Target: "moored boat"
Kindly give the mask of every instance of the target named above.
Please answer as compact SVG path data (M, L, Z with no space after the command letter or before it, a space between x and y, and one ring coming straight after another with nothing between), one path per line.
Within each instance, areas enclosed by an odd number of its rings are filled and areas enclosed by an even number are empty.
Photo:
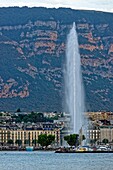
M33 149L33 146L26 146L26 151L33 151L34 147Z

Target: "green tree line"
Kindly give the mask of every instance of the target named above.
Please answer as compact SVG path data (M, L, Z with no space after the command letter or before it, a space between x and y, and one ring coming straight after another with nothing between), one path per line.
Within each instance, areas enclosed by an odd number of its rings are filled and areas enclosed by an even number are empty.
M33 123L34 121L34 123L39 122L53 122L53 120L49 118L45 117L44 117L43 113L41 113L31 112L31 113L26 115L22 114L18 114L18 116L15 115L11 118L14 118L12 119L16 121L14 122L25 122L25 123L29 122Z

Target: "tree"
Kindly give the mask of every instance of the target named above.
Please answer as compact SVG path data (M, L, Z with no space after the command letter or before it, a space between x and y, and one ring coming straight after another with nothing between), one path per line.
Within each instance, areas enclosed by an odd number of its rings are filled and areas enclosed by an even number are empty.
M11 139L10 138L7 142L7 144L12 145L10 144L14 144L13 140Z
M47 138L47 146L50 145L54 140L55 142L55 136L53 135L48 135Z
M4 114L0 113L0 117L1 116Z
M90 139L89 142L91 145L95 144L96 143L96 139Z
M18 144L19 147L22 143L22 140L19 139L15 141L15 144Z
M102 143L106 144L110 142L109 141L108 139L103 139Z
M37 116L38 114L38 118L43 118L44 117L43 113L38 113Z
M64 115L65 114L61 113L61 117L64 117Z
M36 147L37 140L35 139L33 139L32 144L34 144Z
M21 112L20 108L18 108L16 112Z
M77 134L69 134L71 135L64 136L64 140L68 142L67 143L71 146L78 146L79 144L79 135Z
M39 135L37 143L38 142L42 147L46 146L46 147L52 143L55 139L55 136L53 135L42 134L40 135Z
M85 135L82 135L82 140L85 140L86 139Z
M24 142L25 145L30 143L29 139L26 139Z

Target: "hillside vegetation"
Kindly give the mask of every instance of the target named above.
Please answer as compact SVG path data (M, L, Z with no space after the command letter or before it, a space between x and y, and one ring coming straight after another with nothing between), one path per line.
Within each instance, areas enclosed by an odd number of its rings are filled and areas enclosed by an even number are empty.
M82 70L86 100L86 106L87 110L94 111L104 110L113 111L113 70L113 14L109 13L90 11L83 11L61 8L57 9L37 8L31 8L25 7L21 8L17 7L10 7L8 8L0 8L0 110L4 110L13 111L19 108L26 111L65 111L63 107L64 105L64 91L63 68L65 61L65 52L67 35L72 26L72 22L76 22L79 44L82 66Z

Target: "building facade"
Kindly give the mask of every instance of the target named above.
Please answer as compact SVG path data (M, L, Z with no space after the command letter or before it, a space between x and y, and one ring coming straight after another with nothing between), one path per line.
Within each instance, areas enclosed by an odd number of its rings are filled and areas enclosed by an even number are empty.
M0 143L4 145L9 143L7 142L10 140L14 141L13 142L14 147L15 146L17 145L17 141L19 140L21 141L21 145L24 146L29 145L31 146L35 144L35 145L39 145L35 143L37 142L34 143L34 141L38 140L38 136L42 134L53 135L55 135L55 143L58 145L60 145L60 131L59 129L49 130L7 130L1 129L0 132Z
M100 126L100 142L103 142L104 139L107 139L109 143L113 143L113 126Z
M111 126L104 125L106 126L99 126L99 128L95 130L94 129L90 130L87 131L87 138L90 140L98 141L100 143L105 143L102 141L107 140L109 144L110 143L113 143L113 126L109 125Z
M87 138L90 140L96 141L100 141L100 130L98 129L96 130L87 130Z

